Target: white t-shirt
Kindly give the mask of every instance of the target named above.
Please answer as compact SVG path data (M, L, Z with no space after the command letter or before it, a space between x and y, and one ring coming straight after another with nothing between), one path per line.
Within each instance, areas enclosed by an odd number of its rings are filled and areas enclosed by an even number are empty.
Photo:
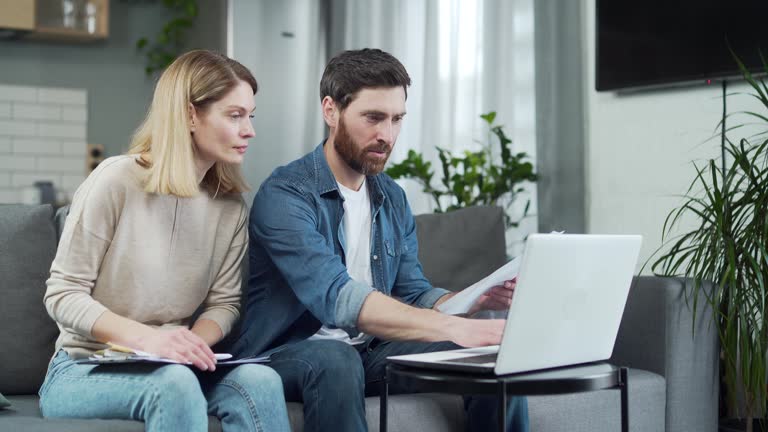
M347 271L352 279L373 286L370 257L370 250L371 228L372 224L370 199L365 179L359 190L355 191L338 183L339 190L344 198L344 214L342 223L344 228L345 244L345 254ZM343 330L324 326L315 334L309 338L313 340L322 339L339 340L354 345L367 341L367 336L361 332L356 338L352 338Z

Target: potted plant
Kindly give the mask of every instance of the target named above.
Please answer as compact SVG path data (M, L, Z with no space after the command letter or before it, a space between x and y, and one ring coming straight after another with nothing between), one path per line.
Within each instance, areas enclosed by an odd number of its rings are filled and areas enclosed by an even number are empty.
M161 71L173 62L183 51L187 35L198 15L198 0L144 0L148 3L156 3L160 1L170 16L160 31L152 41L149 37L141 37L136 43L137 50L144 53L146 57L145 74L149 76L156 72ZM122 0L127 3L139 3L141 0Z
M421 154L413 150L409 151L406 159L389 167L385 172L394 179L405 178L413 179L420 183L424 191L433 198L436 213L440 213L477 205L498 205L504 207L506 226L511 227L517 226L522 218L526 216L530 205L529 199L521 215L515 218L509 214L511 206L523 190L522 183L528 181L533 182L537 180L537 175L525 152L513 153L512 142L505 133L501 125L495 124L496 111L480 115L488 129L488 138L477 151L465 151L460 155L455 155L445 149L437 147L442 170L442 176L439 186L433 186L432 181L435 174L431 167L431 162L425 162ZM494 136L499 146L498 165L494 160L492 142Z
M694 316L697 302L705 301L711 304L720 339L723 376L729 405L734 408L740 391L747 411L735 415L746 418L746 431L752 431L754 414L762 412L766 401L766 352L768 348L768 138L768 113L745 112L752 119L757 119L764 132L732 141L727 137L744 124L726 128L725 115L719 126L722 142L722 155L719 160L711 159L701 166L694 163L696 175L684 197L683 204L669 213L663 227L663 253L652 265L653 272L662 276L686 276L693 280L693 289L687 295L693 304ZM756 80L739 60L739 65L754 97L768 111L768 89L764 80ZM679 233L681 219L692 217L696 222L694 229ZM701 289L706 281L712 281L712 290Z

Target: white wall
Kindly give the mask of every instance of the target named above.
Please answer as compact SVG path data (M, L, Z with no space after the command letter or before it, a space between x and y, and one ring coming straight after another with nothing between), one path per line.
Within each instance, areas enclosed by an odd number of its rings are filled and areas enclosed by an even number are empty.
M17 203L29 201L28 193L36 181L51 181L63 200L68 201L89 171L86 166L87 94L86 89L39 87L0 84L0 203Z
M252 139L243 164L244 176L254 190L243 196L249 206L259 185L276 168L302 156L320 143L324 135L319 96L319 83L325 62L325 39L319 36L321 29L320 2L304 0L273 1L269 0L230 0L228 54L251 70L259 84L259 90L255 100L256 108L253 122L256 136Z
M585 99L586 137L587 231L591 233L615 233L642 234L644 239L640 260L641 265L660 245L664 220L669 211L681 203L680 195L685 193L695 174L691 161L720 156L720 136L710 140L721 117L722 103L720 84L706 85L622 94L595 91L595 0L586 0L583 11L586 64ZM756 107L748 96L728 96L728 111L733 112ZM748 91L745 84L729 84L727 93Z

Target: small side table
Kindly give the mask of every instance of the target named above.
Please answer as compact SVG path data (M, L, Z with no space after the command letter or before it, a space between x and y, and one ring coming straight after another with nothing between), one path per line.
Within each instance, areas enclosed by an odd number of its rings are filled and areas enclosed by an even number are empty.
M387 415L388 383L397 380L409 380L423 391L458 394L496 394L498 398L499 431L504 432L506 425L506 417L507 397L511 395L529 396L534 395L550 395L593 391L605 389L619 389L621 400L621 432L629 432L628 413L627 368L600 362L541 371L497 376L492 374L469 373L412 367L391 363L387 365L380 398L380 432L387 432Z

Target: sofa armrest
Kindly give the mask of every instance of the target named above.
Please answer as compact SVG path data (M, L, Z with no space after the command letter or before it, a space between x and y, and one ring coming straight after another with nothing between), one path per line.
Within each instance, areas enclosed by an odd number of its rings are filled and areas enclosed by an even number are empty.
M717 431L719 380L719 341L711 309L702 295L697 308L695 329L693 325L693 302L686 299L686 292L690 293L693 285L690 279L643 276L633 280L611 361L615 364L647 370L665 377L667 389L666 431Z

